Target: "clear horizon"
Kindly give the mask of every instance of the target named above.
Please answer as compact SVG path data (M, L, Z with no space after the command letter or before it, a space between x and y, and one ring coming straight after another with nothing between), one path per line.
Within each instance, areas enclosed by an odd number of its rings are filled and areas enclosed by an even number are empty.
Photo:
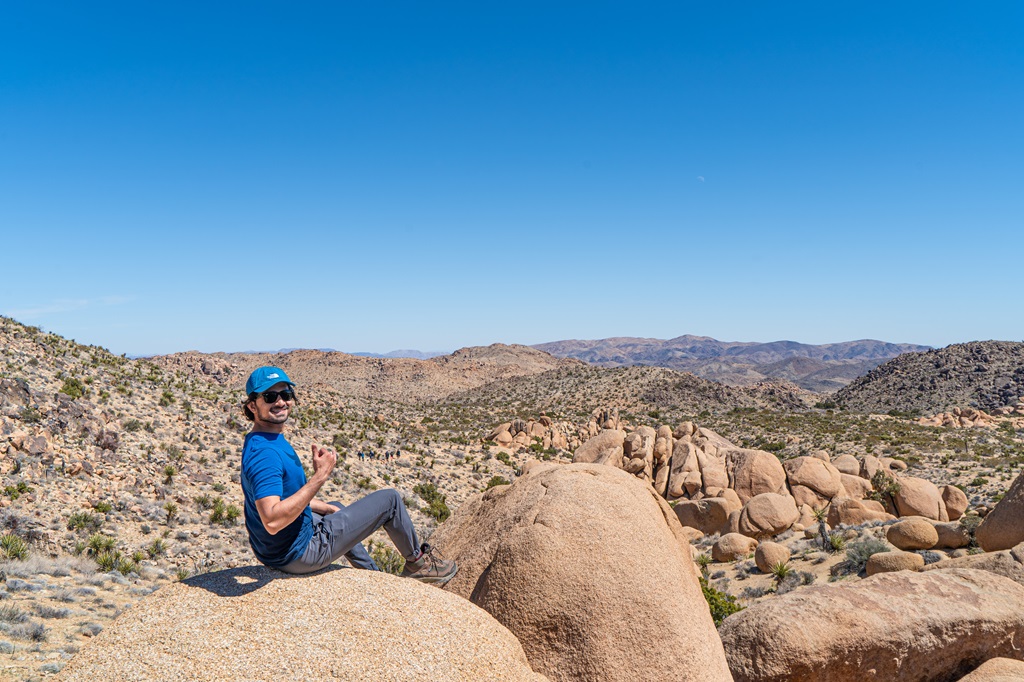
M974 340L1024 340L1024 318L1017 303L1024 236L1024 54L1019 37L1024 5L1005 1L973 6L950 2L836 7L807 2L713 6L693 3L479 6L464 3L351 7L321 3L285 8L271 3L153 6L56 2L7 8L0 30L0 226L5 259L0 314L79 341L132 355L267 348L324 348L375 353L627 336L667 339L689 333L729 341L791 340L815 345L865 339L939 347Z

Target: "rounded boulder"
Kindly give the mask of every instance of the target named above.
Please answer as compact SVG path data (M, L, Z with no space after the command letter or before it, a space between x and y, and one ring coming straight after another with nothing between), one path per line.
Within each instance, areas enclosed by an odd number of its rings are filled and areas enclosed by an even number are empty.
M967 510L969 502L965 493L960 489L955 486L947 485L940 490L941 497L946 509L949 521L955 521L961 518Z
M262 567L244 567L200 575L164 586L122 613L70 661L58 678L65 682L92 682L124 680L411 679L498 679L533 682L549 679L533 672L516 637L484 610L455 595L432 586L380 572L335 568L306 576L292 576Z
M881 573L888 573L898 571L920 571L925 565L924 558L917 553L902 551L892 551L873 554L867 561L865 570L868 577Z
M1024 541L1024 474L1018 476L1004 496L986 516L976 531L976 537L979 545L987 552L1008 549Z
M926 518L944 522L949 520L945 505L938 487L929 481L914 477L902 476L897 478L900 488L894 495L895 504L900 517L921 516Z
M646 679L727 681L728 673L723 651L699 584L690 546L673 509L646 483L617 468L590 464L573 464L537 469L507 485L468 498L430 539L447 558L457 561L461 571L445 588L485 609L518 638L533 669L556 680L632 681ZM658 633L658 656L650 656L651 633Z
M741 511L739 521L739 532L752 537L773 536L790 528L801 516L793 496L770 493L763 493L750 499Z
M791 557L791 552L787 547L779 543L767 541L760 542L755 551L754 559L759 570L763 573L769 573L773 566L787 563Z
M926 519L918 517L912 517L901 520L887 528L886 535L887 541L898 549L905 550L913 550L930 549L938 543L939 538L938 533L934 525Z
M712 547L712 557L715 561L724 562L731 562L747 556L756 549L759 542L755 539L739 533L727 533L721 537Z

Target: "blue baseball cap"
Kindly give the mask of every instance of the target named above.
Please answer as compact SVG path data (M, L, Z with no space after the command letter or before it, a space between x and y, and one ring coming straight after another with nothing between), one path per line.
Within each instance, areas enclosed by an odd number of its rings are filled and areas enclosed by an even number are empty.
M261 393L265 391L275 384L283 382L292 386L296 385L289 378L285 372L279 368L271 366L264 366L258 368L251 373L246 383L246 394Z

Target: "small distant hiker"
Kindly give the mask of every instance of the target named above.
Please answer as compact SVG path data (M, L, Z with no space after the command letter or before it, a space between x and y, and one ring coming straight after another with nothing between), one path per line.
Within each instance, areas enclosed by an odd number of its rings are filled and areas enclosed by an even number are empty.
M338 502L326 503L315 496L330 477L337 461L337 454L333 449L313 443L311 449L313 475L308 480L299 457L282 433L291 411L297 401L293 381L278 367L266 366L254 370L247 380L243 413L254 425L245 438L242 456L241 481L244 497L244 515L251 548L261 563L288 573L303 574L319 570L345 555L354 567L370 570L381 570L360 543L382 526L406 562L402 576L441 586L455 576L458 569L455 562L441 558L428 544L420 544L400 494L394 488L375 491L346 507Z

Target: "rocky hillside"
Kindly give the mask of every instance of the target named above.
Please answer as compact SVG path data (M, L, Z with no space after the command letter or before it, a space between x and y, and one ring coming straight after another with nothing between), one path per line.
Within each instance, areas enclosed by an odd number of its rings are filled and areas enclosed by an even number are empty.
M954 345L921 353L903 355L881 365L836 394L833 400L849 409L863 412L886 413L891 411L929 415L962 407L971 407L987 411L1014 405L1024 396L1024 343L1001 341L981 341Z
M285 353L223 353L207 354L188 352L150 358L153 363L167 370L212 383L228 390L241 388L249 372L260 365L273 364L284 369L301 386L322 388L343 396L410 403L440 399L450 394L498 381L533 375L559 368L583 366L582 362L570 359L560 359L526 346L495 344L490 346L465 348L448 355L422 360L407 358L370 358L333 351L297 350Z
M540 344L533 346L559 357L573 357L597 366L608 367L640 365L657 366L689 372L704 378L735 386L749 385L768 379L781 379L791 381L802 388L817 392L835 391L882 362L904 353L927 350L927 346L866 340L822 345L811 345L788 341L766 343L744 342L724 342L708 337L686 335L667 340L625 337L586 341L570 340Z

